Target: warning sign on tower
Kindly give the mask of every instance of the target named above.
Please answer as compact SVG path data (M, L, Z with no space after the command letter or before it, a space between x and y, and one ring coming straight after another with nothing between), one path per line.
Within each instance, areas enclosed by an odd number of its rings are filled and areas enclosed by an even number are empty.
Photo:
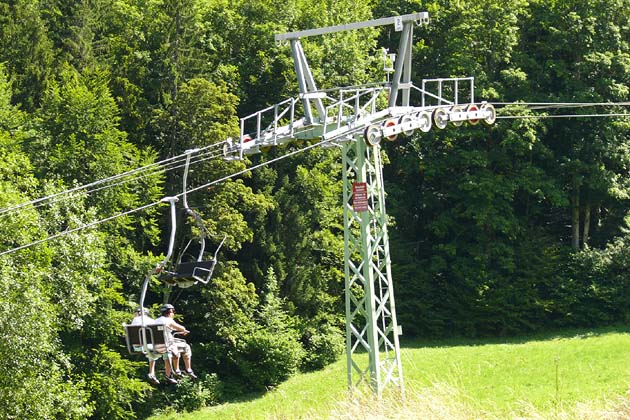
M353 210L356 212L368 211L368 202L367 183L363 182L354 182L352 188Z

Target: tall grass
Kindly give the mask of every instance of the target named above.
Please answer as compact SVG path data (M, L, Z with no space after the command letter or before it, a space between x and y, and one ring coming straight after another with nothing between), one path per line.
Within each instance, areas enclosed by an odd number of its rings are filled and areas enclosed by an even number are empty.
M524 402L516 403L514 410L501 414L485 410L452 386L443 384L435 384L430 387L415 390L409 395L404 398L395 395L391 395L380 401L375 400L369 395L356 396L337 403L329 414L314 413L308 418L317 419L340 420L434 420L475 420L479 419L498 420L510 419L519 420L613 420L630 419L630 397L619 397L603 403L579 402L552 412L541 410L530 403ZM276 417L260 417L267 419L280 419Z
M399 394L390 394L379 400L375 400L371 394L364 393L350 397L335 404L326 418L337 420L354 420L358 419L371 420L391 419L404 420L433 419L468 419L479 418L478 413L464 400L456 389L447 385L437 384L431 387L415 390L404 397ZM312 418L319 418L320 414L313 413Z

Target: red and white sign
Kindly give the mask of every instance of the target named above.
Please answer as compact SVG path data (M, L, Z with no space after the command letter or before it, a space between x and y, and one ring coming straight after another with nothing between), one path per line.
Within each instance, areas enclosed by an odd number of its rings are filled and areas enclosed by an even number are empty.
M352 194L353 210L356 212L368 211L368 198L367 183L363 182L355 182L352 186Z

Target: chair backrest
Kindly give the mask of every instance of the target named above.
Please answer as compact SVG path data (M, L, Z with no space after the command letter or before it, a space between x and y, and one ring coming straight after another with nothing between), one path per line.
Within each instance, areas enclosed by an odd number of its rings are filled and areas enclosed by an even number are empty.
M146 354L147 348L150 353L161 355L167 352L169 343L171 338L167 327L163 324L151 324L143 326L141 325L135 325L123 324L126 335L126 342L128 350L131 354L138 353Z

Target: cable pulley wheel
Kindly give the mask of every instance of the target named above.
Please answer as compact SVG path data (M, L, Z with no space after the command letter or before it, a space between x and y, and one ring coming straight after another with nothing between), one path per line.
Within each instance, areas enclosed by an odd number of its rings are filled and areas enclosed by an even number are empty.
M479 109L476 104L471 104L467 107L466 111L470 113L479 111ZM478 119L469 119L468 122L470 125L474 125L478 124L480 120Z
M448 113L446 109L444 108L438 108L434 110L433 115L433 121L436 127L442 130L446 128L448 123Z
M416 116L420 124L419 129L423 132L428 132L431 130L432 124L431 114L429 112L425 111L420 111Z
M393 119L389 119L383 123L383 127L385 128L395 126L397 123L397 121ZM385 139L389 141L394 141L396 140L398 136L397 134L392 134L394 135L386 136Z
M488 125L491 125L495 123L496 119L496 111L493 105L488 103L483 103L480 108L480 112L484 115L485 115L484 119L484 123Z
M379 144L381 140L382 136L381 128L377 125L369 125L364 131L364 138L367 143L373 146L375 146Z
M460 105L456 105L452 107L450 111L452 113L460 113L464 112L464 107ZM455 121L451 121L454 126L458 127L462 125L463 124L463 120L459 119Z
M411 115L403 115L399 120L399 124L402 126L409 123L414 119ZM412 128L406 129L403 128L402 134L406 136L412 136L415 130Z

